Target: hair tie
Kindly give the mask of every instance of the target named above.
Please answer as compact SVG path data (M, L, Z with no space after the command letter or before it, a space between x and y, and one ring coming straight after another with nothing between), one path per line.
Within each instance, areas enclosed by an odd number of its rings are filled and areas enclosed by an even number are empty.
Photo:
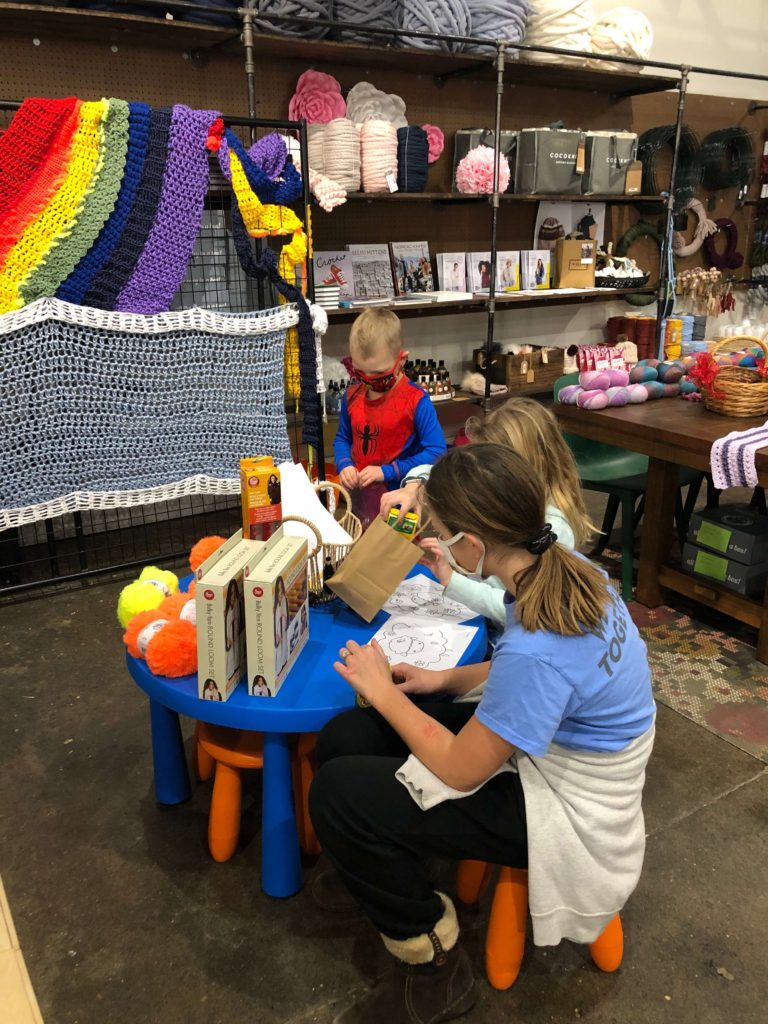
M552 527L550 523L546 523L525 545L526 550L532 554L539 555L546 551L549 547L557 541L557 535L552 531Z

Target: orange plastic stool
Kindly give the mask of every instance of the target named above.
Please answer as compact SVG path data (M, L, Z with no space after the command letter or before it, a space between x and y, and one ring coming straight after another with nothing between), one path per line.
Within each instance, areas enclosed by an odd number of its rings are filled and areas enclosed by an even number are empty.
M208 842L211 855L218 862L225 862L231 858L236 849L240 827L242 786L241 773L242 769L259 769L263 768L262 734L199 722L195 731L195 767L199 780L204 781L215 774L208 829ZM300 736L297 750L293 759L294 787L297 815L297 826L301 847L307 853L314 854L320 851L307 809L308 790L313 776L311 756L314 749L315 733Z
M528 870L501 867L495 890L486 938L486 969L489 982L495 989L506 990L516 981L523 958L528 907ZM599 937L588 947L593 960L599 969L609 973L618 969L623 959L623 930L618 913L609 923ZM457 879L457 894L462 901L468 903L476 902L486 889L493 872L493 865L480 861L467 861L460 862Z

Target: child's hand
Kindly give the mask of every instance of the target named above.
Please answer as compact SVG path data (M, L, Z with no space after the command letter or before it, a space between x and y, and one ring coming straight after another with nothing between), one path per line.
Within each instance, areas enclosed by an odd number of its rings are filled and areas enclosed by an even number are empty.
M418 498L421 481L415 481L407 484L399 489L385 492L381 497L380 508L380 516L386 520L391 509L399 505L398 523L401 522L407 512L413 511L421 518L421 504Z
M428 559L421 559L422 563L428 566L441 584L445 587L449 584L454 571L448 562L436 538L430 537L419 540L419 546L429 555Z
M407 694L424 695L438 693L443 689L444 672L419 668L406 663L399 663L391 667L392 680Z
M334 668L355 690L368 703L375 706L376 698L384 690L393 686L393 679L387 658L381 648L375 640L368 645L362 646L351 640L338 652L341 660L334 663Z
M359 482L361 487L366 487L373 483L384 481L384 474L381 466L367 466L360 471L359 476Z
M349 466L342 470L338 477L340 482L346 489L353 489L360 486L360 479L357 469L353 466Z

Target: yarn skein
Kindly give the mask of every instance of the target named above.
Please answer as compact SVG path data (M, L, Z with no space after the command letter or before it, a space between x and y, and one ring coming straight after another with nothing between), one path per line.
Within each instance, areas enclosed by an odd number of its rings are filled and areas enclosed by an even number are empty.
M397 178L398 187L400 191L412 193L424 191L427 185L429 148L427 133L423 128L416 126L397 129L397 138L398 142L397 159L398 163Z
M323 159L323 173L347 191L359 191L361 182L361 153L360 134L358 126L345 118L337 118L328 123L322 136Z
M530 6L529 0L466 0L470 18L470 33L473 37L488 39L502 39L512 44L524 41ZM471 52L488 52L488 47L466 44L465 49ZM505 53L514 58L518 51L509 46Z
M471 29L471 19L469 7L465 0L422 0L417 4L402 4L399 11L398 28L408 30L433 33L442 36L469 36ZM404 36L402 40L403 45L426 49L441 49L448 52L462 52L465 44L453 42L447 39L433 40L410 36Z
M307 126L307 144L309 165L312 170L320 174L325 174L324 159L324 136L326 124L312 124Z
M650 20L641 12L631 7L621 6L609 10L600 16L593 24L590 31L590 50L595 53L609 54L643 60L649 59L653 40L653 30ZM627 66L616 62L590 60L587 65L604 70L625 70Z
M397 152L398 146L397 131L390 121L370 120L363 124L360 131L361 147L361 171L363 192L380 192L389 190L387 175L397 173Z
M342 38L348 41L383 44L384 40L377 34L365 33L366 28L393 30L397 28L396 14L398 5L389 0L341 0L334 0L334 16L339 22L358 26L360 30L342 29Z
M526 31L525 42L532 45L543 46L586 52L590 50L590 32L595 19L592 0L532 0ZM532 52L528 51L525 59L541 63L574 64L584 64L584 58L565 55Z

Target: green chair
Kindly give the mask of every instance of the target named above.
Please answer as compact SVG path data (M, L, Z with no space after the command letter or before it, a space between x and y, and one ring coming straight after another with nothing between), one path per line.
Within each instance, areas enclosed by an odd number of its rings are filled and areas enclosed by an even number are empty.
M601 538L591 555L596 558L602 553L610 537L619 507L621 511L622 596L627 603L633 599L633 582L634 534L643 515L649 457L565 432L564 436L575 458L584 489L607 494L608 499L601 529ZM692 469L681 468L679 475L680 487L689 486L689 491L684 504L679 491L676 498L675 521L681 546L685 539L689 522L705 475ZM561 388L578 382L578 372L559 377L554 383L554 397L556 402Z

